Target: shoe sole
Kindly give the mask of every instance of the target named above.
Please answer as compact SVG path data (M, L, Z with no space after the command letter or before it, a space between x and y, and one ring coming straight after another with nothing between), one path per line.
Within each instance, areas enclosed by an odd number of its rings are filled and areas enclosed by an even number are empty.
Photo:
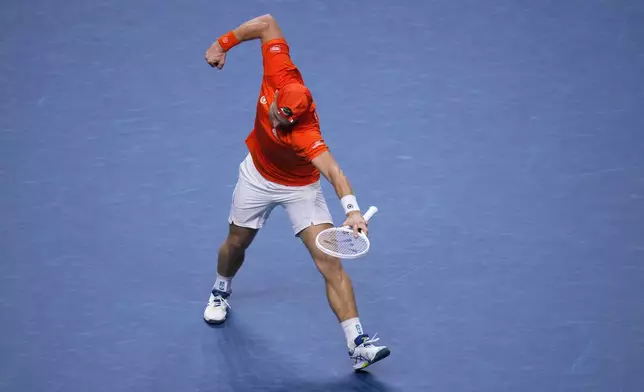
M355 369L354 367L354 371L359 371L363 370L381 360L387 357L391 354L391 352L389 348L383 348L385 349L379 351L376 355L372 361L366 363L363 367Z
M204 318L204 320L207 324L214 325L218 325L223 324L226 320L227 319L220 320L222 321L212 320L208 320Z

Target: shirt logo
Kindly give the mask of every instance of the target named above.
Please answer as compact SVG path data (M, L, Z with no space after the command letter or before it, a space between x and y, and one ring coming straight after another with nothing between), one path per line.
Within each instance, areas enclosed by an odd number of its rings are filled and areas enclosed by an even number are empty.
M261 96L260 101L261 104L267 104L267 100L265 96Z
M279 45L275 45L270 48L271 53L272 52L280 52L281 50L280 46Z
M311 148L314 149L323 145L324 145L324 142L322 141L316 141L312 146Z

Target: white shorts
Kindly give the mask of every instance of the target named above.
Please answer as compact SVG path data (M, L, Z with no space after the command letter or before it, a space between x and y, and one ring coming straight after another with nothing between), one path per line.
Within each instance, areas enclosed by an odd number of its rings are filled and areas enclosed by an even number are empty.
M239 166L239 178L233 193L232 202L229 218L229 223L248 228L259 229L264 225L273 209L279 205L284 207L291 221L294 234L296 235L309 226L326 223L333 223L332 218L322 192L320 181L304 186L286 186L266 180L257 170L249 153L246 158Z

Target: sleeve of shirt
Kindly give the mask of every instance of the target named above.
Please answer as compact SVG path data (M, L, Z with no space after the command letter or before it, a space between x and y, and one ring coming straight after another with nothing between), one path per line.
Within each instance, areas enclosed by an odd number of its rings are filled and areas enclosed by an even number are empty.
M290 55L290 49L287 43L282 37L265 42L262 46L262 54L263 60L264 76L272 80L275 86L279 87L293 80L301 83L301 76L297 68L292 61Z
M322 135L320 129L316 127L312 127L304 130L298 130L292 134L292 146L297 155L305 159L310 162L322 153L330 150L322 138Z

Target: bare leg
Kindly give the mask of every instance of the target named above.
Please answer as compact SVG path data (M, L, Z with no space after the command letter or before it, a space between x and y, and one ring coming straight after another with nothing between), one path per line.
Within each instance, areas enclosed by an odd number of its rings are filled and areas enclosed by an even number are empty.
M374 343L379 339L371 340L365 335L359 320L354 294L350 278L343 269L339 259L327 255L318 249L314 242L318 232L333 226L329 224L322 224L309 227L300 233L300 237L307 247L313 258L319 270L325 278L327 295L330 306L336 315L342 326L346 337L350 355L355 370L363 369L389 356L391 351L386 346L375 346Z
M226 239L220 248L219 253L217 270L218 274L208 305L204 311L204 317L205 321L211 324L221 324L226 320L228 311L230 307L226 299L231 293L230 283L232 278L237 272L243 263L244 259L245 251L251 244L258 230L252 229L244 228L231 224L229 228L229 233Z
M250 246L258 231L257 229L244 228L231 224L229 230L228 236L219 249L217 271L219 275L230 278L234 277L244 261L245 255L245 250Z
M329 224L310 226L298 234L309 251L318 269L325 279L327 296L329 304L339 321L342 322L346 320L358 317L358 313L353 288L350 278L343 268L339 259L328 255L319 250L315 244L315 239L318 233L327 228L332 227L333 226Z

